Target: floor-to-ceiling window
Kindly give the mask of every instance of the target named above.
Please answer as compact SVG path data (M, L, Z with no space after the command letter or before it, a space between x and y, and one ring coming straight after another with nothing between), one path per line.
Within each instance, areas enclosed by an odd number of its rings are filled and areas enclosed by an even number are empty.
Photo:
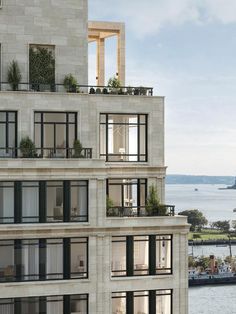
M152 290L150 291L140 291L118 292L112 293L112 314L172 314L172 290Z
M30 281L47 280L70 279L82 279L88 277L88 238L61 238L57 239L48 239L0 240L0 282L17 281Z
M172 235L145 235L143 236L122 236L112 237L112 249L111 272L111 277L130 276L140 276L155 275L172 274Z
M74 142L77 138L77 113L69 112L35 112L34 126L35 138L35 143L37 150L38 154L47 157L71 157L73 153L73 146Z
M88 294L81 294L79 295L50 296L36 297L18 298L0 299L0 314L62 314L89 314L88 307Z
M17 148L16 150L17 144L17 113L13 111L0 111L0 157L15 157L17 154Z
M147 179L107 179L107 197L109 200L109 208L107 208L107 215L114 216L141 216L146 214L145 206L147 197Z
M109 114L105 113L100 115L100 156L108 161L127 162L147 162L147 114Z
M0 182L0 224L9 223L47 223L70 222L83 222L88 221L88 181L81 180L79 181L27 181L5 182Z

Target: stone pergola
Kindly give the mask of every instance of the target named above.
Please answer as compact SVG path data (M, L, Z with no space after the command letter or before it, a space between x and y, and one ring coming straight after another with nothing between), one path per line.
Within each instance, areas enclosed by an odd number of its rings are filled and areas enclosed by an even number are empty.
M97 85L104 86L105 84L105 39L110 37L117 36L117 69L116 76L124 87L125 85L125 27L124 23L110 22L88 21L88 42L97 42L97 73L96 77L97 81Z

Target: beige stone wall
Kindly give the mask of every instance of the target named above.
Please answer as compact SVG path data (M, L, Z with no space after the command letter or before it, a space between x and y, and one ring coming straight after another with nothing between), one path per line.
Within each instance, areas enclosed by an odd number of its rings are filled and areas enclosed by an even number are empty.
M62 0L54 0L50 1L46 0L35 1L31 0L4 0L2 8L0 10L0 41L2 53L2 81L7 81L7 69L10 62L14 59L18 61L22 74L22 82L28 82L29 44L55 45L56 63L56 83L62 83L65 75L69 73L73 73L77 77L80 84L87 84L88 80L88 73L87 32L87 0L72 0L68 1Z

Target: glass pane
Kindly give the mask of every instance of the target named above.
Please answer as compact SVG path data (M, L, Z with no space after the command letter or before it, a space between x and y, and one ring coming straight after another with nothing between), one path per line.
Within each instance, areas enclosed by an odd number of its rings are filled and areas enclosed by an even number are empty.
M109 197L112 201L113 202L113 206L116 206L121 207L122 205L122 185L109 185Z
M28 314L40 314L39 309L39 298L37 297L32 298L32 297L30 298L22 298L21 301L21 313Z
M6 125L1 123L0 124L0 148L5 148L6 146ZM0 151L0 157L1 155L1 149Z
M44 125L44 148L54 148L54 125L46 125L48 124Z
M65 151L66 145L66 125L62 125L58 124L57 126L56 124L56 144L55 142L56 150L56 157L65 157L66 155L66 149Z
M140 144L139 142L140 148L140 154L144 154L145 156L146 152L146 127L142 125L140 127Z
M148 295L144 295L142 296L135 296L134 299L134 314L140 314L140 313L144 314L148 314L149 312L149 297Z
M22 187L22 221L25 222L38 222L39 220L39 184L36 182L23 182Z
M62 182L47 182L47 221L50 222L59 222L63 221L63 186Z
M49 122L58 123L56 122L66 123L66 114L64 113L44 113L44 122Z
M123 189L124 187L124 206L131 207L136 207L137 205L137 184L124 184Z
M112 276L126 276L126 241L124 242L112 242Z
M73 186L72 184L71 189L71 221L87 221L88 209L88 203L87 186Z
M75 123L75 120L76 114L72 113L73 114L69 114L69 122L71 123Z
M47 303L46 307L47 311L46 313L53 314L63 314L63 297L59 296L57 297L47 297Z
M47 247L46 252L47 250L47 256L46 260L47 260L46 266L47 272L46 270L47 275L47 279L62 279L63 277L63 245L62 240L53 240L55 239L49 240L48 238L47 243Z
M23 240L22 243L22 252L21 250L22 258L22 273L24 280L38 280L39 278L39 241L37 240Z
M165 273L170 273L171 271L171 241L169 240L165 240L165 236L164 238L163 236L161 241L156 241L156 271L158 274Z
M15 275L14 258L14 241L1 241L0 244L0 257L1 255L0 264L0 282L3 281L10 281L14 280Z
M146 124L146 115L141 115L139 116L140 122L140 123L145 124Z
M78 314L76 313L82 314L86 314L88 313L87 302L87 295L79 295L75 296L71 296L71 303L70 301L71 312L69 313L74 314Z
M41 148L41 125L39 124L35 124L35 144L36 148Z
M35 122L41 122L41 113L35 113L34 118Z
M8 121L11 122L15 122L15 116L16 116L15 112L9 112L8 115Z
M75 137L75 125L71 125L70 123L69 128L69 137L68 135L69 141L69 148L73 148Z
M101 154L105 155L106 153L106 125L100 125L100 154Z
M100 123L106 123L106 115L104 114L100 114Z
M6 112L0 112L0 122L5 122L6 120Z
M0 182L0 223L13 223L14 221L14 184L9 182L10 183Z
M149 271L149 246L148 237L138 236L136 237L134 237L134 275L148 275Z
M77 243L76 242L75 238L73 243L72 241L71 244L71 278L83 278L87 277L87 241L84 243ZM79 239L77 239L78 242L81 240Z
M14 314L14 299L0 299L0 314Z
M112 303L112 314L126 314L126 294L124 293L115 293L117 294L113 294Z
M163 314L161 313L167 314L171 314L171 296L169 295L165 295L161 296L159 295L157 296L156 297L156 314Z
M8 130L9 133L8 138L8 147L13 147L14 149L15 145L15 124L10 123L8 127L9 127Z

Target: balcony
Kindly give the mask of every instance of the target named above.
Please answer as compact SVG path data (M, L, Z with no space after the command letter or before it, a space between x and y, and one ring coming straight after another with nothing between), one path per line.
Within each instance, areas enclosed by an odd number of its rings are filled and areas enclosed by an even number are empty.
M8 82L0 82L0 91L26 92L42 92L65 93L65 92L72 93L86 94L109 95L115 95L138 96L153 96L153 87L142 87L122 86L118 88L111 87L107 86L83 85L73 85L65 87L64 84L51 84L25 83L19 83L17 87L16 85L13 89Z
M51 158L66 158L73 159L79 158L88 159L92 159L92 148L82 148L81 152L78 154L74 148L57 148L53 147L49 148L36 148L33 150L29 150L26 152L22 152L20 148L6 148L0 147L0 159L3 158Z
M117 207L119 206L108 208L107 211L107 217L146 217L167 216L175 216L175 206L173 205L165 205L161 204L159 209L150 211L151 210L147 210L145 206L135 207Z

